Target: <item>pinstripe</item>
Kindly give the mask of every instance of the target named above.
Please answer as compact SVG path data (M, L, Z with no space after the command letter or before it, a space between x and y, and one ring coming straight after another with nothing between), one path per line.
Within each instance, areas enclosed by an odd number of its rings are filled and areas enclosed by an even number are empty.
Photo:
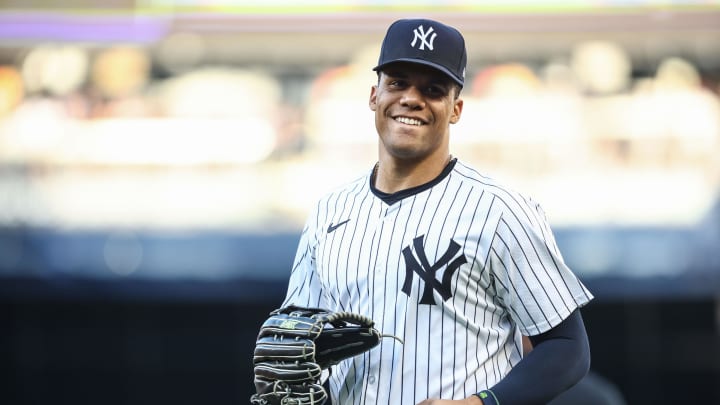
M514 232L503 219L501 223L506 226L513 237L513 241L517 242L523 257L526 262L530 262L525 248L521 241L520 242ZM549 322L549 319L539 302L536 296L537 295L530 290L530 296L538 307L542 315L546 322ZM541 283L539 278L533 270L528 276L533 275L537 281L540 287L546 296L549 297L544 285ZM510 255L509 257L510 261L516 270L519 267L517 260L517 255ZM513 271L519 275L521 281L527 286L529 285L525 276L521 272ZM498 239L505 247L508 251L512 249L501 235ZM512 278L508 277L508 283L517 291L519 296L520 294ZM511 270L507 268L507 263L506 265L504 274L509 274ZM554 304L550 301L554 311L558 312ZM522 306L527 309L525 305Z
M487 273L489 278L488 289L494 288L493 282L494 278L489 273L489 263L491 250L489 249L484 259L481 273ZM478 356L478 368L482 365L485 378L485 387L491 387L492 385L489 379L488 367L488 363L493 366L492 362L486 361L481 361ZM481 302L484 304L482 326L487 325L486 319L489 312L488 309L487 290L483 290L483 298ZM483 224L483 229L488 224L488 220L493 209L497 197L493 195L490 206L487 212L487 215ZM486 359L490 359L491 356L488 343L482 346L486 349ZM493 227L491 243L491 247L497 234L496 230L497 224ZM478 331L476 341L481 341L481 331L479 328ZM476 294L479 294L480 282L478 282L476 288ZM490 313L493 318L494 316L495 308ZM495 373L495 380L499 380L499 376ZM475 311L479 310L480 305L476 305ZM492 319L491 317L490 327L492 323ZM481 247L478 243L478 249Z
M453 347L453 355L451 358L453 362L453 369L457 369L457 349L459 346L458 341L460 322L458 322L457 312L453 316L453 338L454 342ZM461 216L458 216L453 233L454 235L456 233L460 225L460 220ZM463 199L463 205L460 211L464 211L469 199L469 193L467 197ZM457 289L460 282L460 278L459 276L455 286L453 295L457 296ZM453 387L452 392L456 391L455 385L457 381L455 378L452 383ZM462 186L462 182L458 187L457 193L459 193ZM464 245L467 241L467 231L465 234ZM465 369L466 373L465 379L463 379L463 383L467 377L467 369ZM468 300L464 300L465 306ZM468 327L465 324L465 329ZM443 330L444 328L444 321L443 323ZM441 381L442 379L442 372L441 374Z
M503 283L503 279L494 278L495 281L499 283L503 290L510 292L510 290L517 292L519 291L514 287L512 280L507 280L508 284ZM526 325L523 323L521 314L519 314L513 305L508 306L508 310L515 314L522 326L526 329ZM495 258L497 257L499 266L503 268L505 272L508 267L503 260L496 251L492 247ZM529 318L532 323L538 323L538 321L534 320L532 316L532 312L527 309L525 302L521 301L522 306ZM533 294L532 298L537 304L537 301ZM546 320L548 318L542 314Z
M346 242L345 235L349 226L351 228L354 235L357 225L355 222L347 225L341 229L341 244L346 243L352 243L354 236L348 239L349 242ZM348 212L353 212L358 194L359 196L357 189L363 189L363 183L358 181L356 186L349 194L353 195L353 202ZM336 221L344 220L350 214L346 214L343 210L343 215L337 218ZM348 283L344 283L349 298L351 295L350 287ZM337 260L335 268L336 273L340 267L339 265L340 255L337 255ZM349 257L346 256L346 261L345 268L349 268ZM349 306L346 310L352 312L357 310ZM338 303L342 309L342 300L338 299ZM348 304L352 304L353 300L348 300Z
M380 325L385 325L386 305L387 291L383 296L383 307L380 313ZM381 346L379 356L380 360L378 366L378 380L382 380L382 371L384 365L382 361L383 351L384 346ZM392 229L390 235L394 234L395 228L397 222L398 216L396 215L393 221ZM389 252L387 252L385 259L385 268L388 268L389 260ZM386 271L384 274L385 285L387 285L387 279L389 272ZM378 383L376 395L376 399L380 393L380 386ZM391 361L390 365L391 369L393 364ZM395 313L393 310L393 314Z
M344 193L334 196L334 205L332 211L329 208L329 204L332 199L328 199L328 207L327 211L326 218L333 218L335 217L340 218L334 214L337 210L340 199L344 194L347 200L347 194ZM336 238L330 238L329 247L325 248L322 254L324 261L328 262L331 260L330 255L334 249L334 245ZM335 266L332 266L327 270L334 269L336 285L343 285L340 281L340 275L338 271L339 266L337 266L337 262ZM338 304L343 311L349 310L343 306L343 302L336 298L333 301ZM342 232L346 229L343 227L342 229L334 231L337 232ZM336 257L336 261L340 258ZM333 291L330 291L331 296Z
M443 332L442 335L442 341L445 342L445 317L443 316L440 320L441 328ZM452 358L449 356L445 356L444 353L445 345L441 345L440 350L441 354L440 358L442 363L442 361L447 358L450 358L454 360L454 353ZM440 378L437 380L440 384L439 390L442 394L443 375L444 367L440 367ZM447 212L443 219L443 223L440 229L445 229L449 218L450 212ZM457 199L461 184L458 184L458 190L453 194L453 198L451 206L454 206ZM456 340L455 328L453 323L453 331L452 335L455 342ZM457 230L457 221L453 231L449 233L454 235ZM440 238L438 238L438 244L436 248L439 252L440 246ZM449 186L451 180L452 174L451 174L448 183ZM456 318L457 313L453 314L453 318ZM461 216L458 216L457 220L459 222ZM453 345L453 353L454 351L455 345ZM462 205L464 206L466 202Z
M368 229L368 225L371 221L370 218L374 204L373 201L368 208L367 215L367 219L363 222L364 226L362 236L359 240L361 241L358 251L358 257L356 273L360 272L360 268L362 261L362 250L366 245L364 242L366 238ZM353 387L356 386L357 376L356 374L357 370L355 363L351 363L351 367L355 376L354 381L350 379L346 379L345 385L348 391L348 396L352 396L352 403L354 403L355 392L354 388L351 392L351 382ZM360 298L362 294L361 287L356 274L356 287ZM363 313L361 305L363 300L359 298L358 312ZM362 357L362 362L365 363L365 354Z
M418 342L418 327L419 323L415 321L415 333L414 337L415 339L414 343L411 347L415 348L419 347ZM430 195L433 190L431 189L428 194L429 194L426 198L422 211L419 217L422 218L424 215ZM417 391L415 388L413 391L413 403L417 403ZM413 366L414 381L417 381L417 368ZM415 233L417 236L420 226L420 221L418 221ZM417 357L420 350L415 350L415 364L417 364ZM420 281L418 278L417 283L417 287L416 291L420 291ZM416 315L419 311L417 307L415 311ZM405 350L405 346L403 349ZM417 383L415 386L417 387ZM419 303L418 304L419 308Z
M538 260L537 261L546 273L562 302L565 307L565 309L568 314L571 312L570 308L564 299L550 273L546 266L546 265L537 249L537 244L532 243L532 239L525 228L521 228L527 240L528 245L532 248ZM552 257L550 249L548 248L548 254L551 258L553 267L553 274L558 273L558 266L556 261ZM523 248L523 253L527 261L530 261L524 249ZM509 224L505 222L503 223L510 228ZM544 291L544 284L540 283ZM518 240L517 235L512 235ZM540 229L545 229L545 227L540 227ZM544 238L544 240L548 240L548 238ZM539 277L537 282L540 282ZM509 230L513 233L512 229ZM545 244L546 248L547 244ZM556 308L556 312L558 312Z
M399 269L395 273L395 290L390 293L394 297L393 305L395 309L391 312L393 316L391 325L398 325L398 312L402 306L398 302L400 296L396 292L397 286L400 285L400 264L401 256L400 249L397 249L395 254L388 253L388 261L392 256L395 268ZM407 200L400 201L396 218L396 222L399 218L403 227L402 237L396 242L400 248L407 233L408 220L402 218L405 212L411 213L413 209L416 200L416 196L412 196L409 200L409 208L405 209ZM393 345L390 369L390 378L396 374L396 352L399 350L404 359L403 347L398 347L398 345ZM392 398L392 389L396 386L400 386L400 398L403 394L402 388L403 384L391 384L389 389L388 398Z
M342 215L336 216L335 221L339 222L347 220L350 216L350 215L354 210L357 199L358 196L363 187L363 182L358 181L348 195L348 200L352 194L352 203L347 211L344 209ZM352 229L353 236L356 229L357 223L349 223L338 230L334 232L340 232L339 236L341 246L345 244L352 244L353 238L345 238L348 229ZM349 297L352 294L349 283L338 284L338 286L343 285ZM341 257L340 255L336 255L337 261L335 267L335 271L338 272L341 267L339 261ZM352 300L347 300L348 307L346 311L355 311L355 308L352 308ZM340 299L340 294L338 297L338 303L342 309L344 300ZM343 268L348 268L348 264L347 261ZM347 198L345 207L347 209ZM345 256L346 261L350 259Z
M412 196L410 207L410 213L408 213L408 219L405 223L402 240L405 240L406 238L408 226L410 223L409 218L413 208L417 199L417 196ZM400 271L396 271L396 285L400 285ZM400 397L404 399L404 384L400 384ZM404 375L404 370L405 362L400 363L400 373ZM406 328L403 328L403 341L407 341ZM405 345L403 345L401 349L403 357L405 357ZM398 253L398 257L400 256L400 253ZM400 261L399 257L398 262Z
M353 232L353 236L352 240L359 240L362 247L362 241L364 241L367 230L367 226L369 222L369 218L370 206L368 212L368 218L367 218L355 225ZM361 233L361 237L358 239L356 239L354 233L358 228L359 224L361 222L363 226L363 229ZM357 301L360 302L360 298L361 294L360 287L359 283L355 283L357 294ZM361 251L359 246L358 251L358 255L356 263L357 263L359 267ZM370 197L368 193L365 193L363 197L363 204L362 202L361 207L369 197ZM345 266L349 269L352 267L349 263ZM360 311L360 307L352 309L355 311Z
M452 369L458 370L457 360L458 362L458 349L464 346L466 355L465 368L464 366L465 376L461 381L453 380L453 387L452 392L457 392L456 384L461 383L464 392L466 381L468 378L467 364L469 359L467 357L468 350L467 341L467 336L464 332L469 328L469 319L459 319L456 312L453 316L454 333L453 358L452 356L453 364ZM470 195L472 188L468 186L468 194L462 208L463 212L466 208L470 199ZM458 276L453 295L457 297L459 287L461 283L460 274ZM467 299L468 293L463 300L463 312L467 311ZM463 240L463 245L466 245L468 241L467 236L467 230L464 231L466 236ZM468 276L465 290L468 290L468 286L472 276ZM458 220L456 223L456 233L462 223ZM474 219L477 210L474 208L472 218ZM465 338L460 342L458 342L459 337ZM468 223L463 223L463 225L468 225ZM471 219L470 223L474 222Z
M284 303L315 304L334 310L346 310L370 316L382 332L404 338L404 346L386 338L374 350L337 364L330 377L330 394L334 404L415 404L429 397L458 399L492 386L504 377L523 357L518 331L539 333L553 326L573 309L593 298L563 262L544 213L538 204L460 162L455 162L439 179L387 203L370 186L370 173L320 199L302 232ZM421 299L427 289L432 294L433 300ZM349 221L336 228L329 225Z
M440 378L435 378L437 377L431 374L429 365L427 368L427 382L428 390L432 380L437 380L439 385L438 392L441 392L442 384L442 374L443 368L440 366ZM440 208L440 204L437 204L433 213L432 219L428 225L428 230L427 234L430 235L432 226L434 224ZM433 311L428 311L428 336L431 336L431 328ZM442 199L446 196L450 181L447 181L440 197ZM427 350L427 360L428 366L431 362L431 354L432 350ZM448 212L443 218L442 224L439 229L443 229L447 220ZM436 252L440 252L440 238L437 238L437 243L435 247ZM441 327L440 342L444 341L444 329ZM454 193L450 206L453 207L457 195ZM443 360L443 347L441 344L440 349L440 360ZM429 239L425 239L425 243L427 243ZM443 317L441 321L445 318ZM428 396L429 398L429 391Z
M544 234L548 235L545 240L551 242L546 245L548 249L552 248L552 252L559 257L562 257L551 230L547 221L544 221L543 227L544 231ZM573 299L573 303L577 306L579 303L576 296L571 295L572 289L568 284L567 278L563 273L559 273L561 280L562 280L566 290ZM535 204L536 212L544 219L546 219L545 213L539 205ZM591 299L584 288L580 288L583 294L583 301L587 301ZM558 267L555 257L551 253L550 257L556 267ZM579 283L578 279L574 277L573 278L574 283ZM578 284L577 287L583 287Z
M381 237L382 233L382 228L384 227L384 223L380 221L380 232L374 232L371 243L370 250L375 250L375 254L370 256L374 258L373 263L369 267L368 278L372 278L372 282L373 290L375 287L375 277L377 265L377 260L379 255L378 252L380 245L379 239L375 246L376 239ZM367 390L369 385L365 383L364 389L361 393L360 402L365 404L367 399ZM363 354L363 359L364 363L369 363L372 352L367 352ZM368 313L374 314L374 300L370 299L367 301L370 307ZM363 367L363 380L367 380L369 377L369 367ZM370 280L367 281L368 291L367 295L370 296ZM366 357L368 361L364 361ZM382 213L382 208L379 212Z
M470 222L469 221L468 226L474 222L484 195L484 191L481 191ZM468 343L470 331L470 319L467 319L465 326L465 332L466 336L465 343L465 353L470 353L470 349ZM463 387L464 387L463 396L469 396L466 385L470 375L468 370L469 358L465 363L465 377ZM486 217L480 230L480 235L479 240L481 240L487 223L487 216L491 211L487 210ZM471 294L467 294L464 299L463 311L467 312L468 299ZM479 242L476 246L473 257L476 263L480 246ZM470 291L472 277L468 277L465 289L466 291ZM479 276L478 281L475 285L475 294L477 297L481 276ZM478 367L480 366L480 361L478 355L479 352L476 348L474 357L477 361ZM476 321L477 313L477 306L474 306L472 319ZM474 373L475 384L477 387L477 373ZM464 241L468 242L469 232L468 232ZM457 293L457 286L460 284L456 284L456 295ZM474 189L471 185L470 192Z

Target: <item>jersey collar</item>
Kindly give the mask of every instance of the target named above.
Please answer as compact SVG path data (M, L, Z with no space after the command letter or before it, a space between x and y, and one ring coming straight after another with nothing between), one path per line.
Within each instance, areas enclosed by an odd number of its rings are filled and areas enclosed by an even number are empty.
M453 157L448 163L441 173L437 177L430 181L421 185L391 193L386 193L379 190L375 187L375 175L376 171L374 167L369 178L369 185L372 193L388 205L392 205L403 199L414 195L424 191L436 185L448 176L453 169L457 161L457 158Z

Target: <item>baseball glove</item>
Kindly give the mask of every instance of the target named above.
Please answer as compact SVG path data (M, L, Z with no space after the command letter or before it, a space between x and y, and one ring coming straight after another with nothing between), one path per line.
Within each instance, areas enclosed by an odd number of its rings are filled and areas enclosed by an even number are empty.
M260 328L253 357L256 393L251 398L251 403L259 405L322 405L328 396L320 381L322 371L348 358L364 352L378 345L381 337L372 320L361 315L347 312L339 312L333 313L323 309L289 306L272 311L269 317Z

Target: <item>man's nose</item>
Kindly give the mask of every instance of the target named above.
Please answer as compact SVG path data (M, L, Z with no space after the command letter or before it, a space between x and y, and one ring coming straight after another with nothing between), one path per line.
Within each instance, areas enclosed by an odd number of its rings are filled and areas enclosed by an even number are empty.
M415 109L418 108L422 108L424 105L424 98L421 92L416 86L410 86L405 89L401 101L402 105Z

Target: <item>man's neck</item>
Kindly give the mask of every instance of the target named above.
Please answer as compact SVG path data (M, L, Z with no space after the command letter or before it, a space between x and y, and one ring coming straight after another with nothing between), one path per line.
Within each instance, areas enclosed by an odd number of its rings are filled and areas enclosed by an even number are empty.
M374 183L376 189L385 193L391 194L430 182L438 176L452 159L450 154L440 157L432 157L428 159L416 162L411 162L395 159L381 159L376 165L374 172Z

